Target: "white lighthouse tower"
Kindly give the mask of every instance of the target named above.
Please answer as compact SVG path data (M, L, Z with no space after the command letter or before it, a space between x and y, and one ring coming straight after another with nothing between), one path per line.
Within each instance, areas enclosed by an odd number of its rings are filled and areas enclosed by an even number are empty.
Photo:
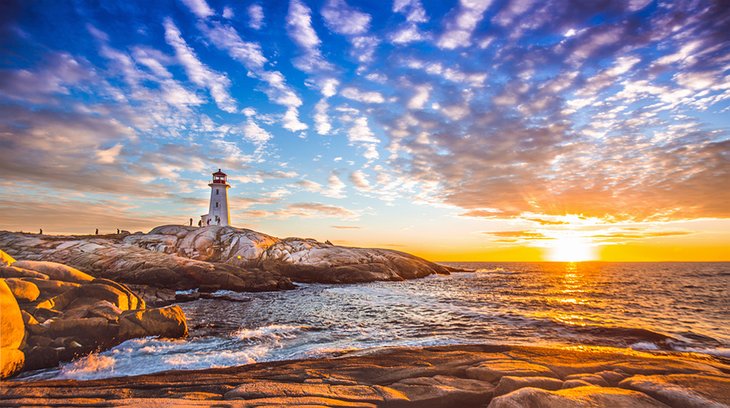
M227 175L218 168L218 172L212 173L213 178L212 182L208 184L211 188L211 194L208 214L201 216L202 226L214 225L227 226L230 224L230 215L228 205L228 197L227 190L231 187L227 182Z

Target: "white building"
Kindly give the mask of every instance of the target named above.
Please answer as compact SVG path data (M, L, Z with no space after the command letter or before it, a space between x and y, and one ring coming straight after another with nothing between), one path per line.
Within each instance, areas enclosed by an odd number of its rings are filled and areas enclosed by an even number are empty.
M201 216L202 226L213 225L228 226L230 223L230 216L228 204L228 197L227 190L231 187L227 182L227 175L218 168L218 172L212 173L213 178L212 182L208 184L211 188L211 194L208 214L203 215Z

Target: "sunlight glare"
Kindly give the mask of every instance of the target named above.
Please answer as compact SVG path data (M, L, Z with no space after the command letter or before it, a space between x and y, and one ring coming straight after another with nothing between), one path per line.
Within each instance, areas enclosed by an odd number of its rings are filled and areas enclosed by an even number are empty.
M594 246L586 239L581 237L569 236L563 236L555 239L555 241L550 245L549 252L549 258L551 261L562 262L578 262L591 260L595 259Z

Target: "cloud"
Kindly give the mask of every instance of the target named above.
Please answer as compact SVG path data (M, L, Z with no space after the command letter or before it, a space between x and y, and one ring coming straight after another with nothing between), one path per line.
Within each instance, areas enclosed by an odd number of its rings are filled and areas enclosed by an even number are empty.
M394 0L392 10L395 13L402 13L406 15L406 20L410 22L417 23L427 22L428 18L420 0Z
M460 0L458 11L445 23L445 29L439 38L437 42L438 47L446 49L452 49L464 47L471 45L471 36L478 23L482 20L484 12L488 9L491 4L491 0Z
M260 30L264 25L264 14L262 6L258 4L252 4L247 8L249 19L249 27L255 30Z
M181 0L194 14L200 18L205 18L215 15L214 11L210 8L205 0Z
M363 34L368 31L370 24L371 16L356 9L350 6L343 0L328 0L323 8L321 12L323 18L329 29L336 33L344 35L354 35Z
M371 62L379 41L378 37L365 35L369 29L372 18L369 14L360 11L348 5L345 0L328 0L321 12L321 14L328 28L335 33L343 35L347 37L352 45L351 55L361 63L367 63Z
M219 48L227 51L231 57L244 65L249 71L250 75L264 82L266 86L263 91L271 101L287 108L283 116L282 126L291 131L303 131L309 127L299 119L298 107L302 105L302 101L287 83L285 77L278 71L269 71L263 68L267 60L263 54L259 44L243 41L240 36L233 27L214 22L209 25L204 23L200 27L209 39Z
M352 226L336 225L332 225L331 228L336 229L361 229L361 227L357 226Z
M38 103L49 102L54 94L68 95L73 88L81 86L86 82L96 79L92 69L66 52L54 52L45 56L41 65L36 70L18 69L6 69L0 70L0 86L3 96L25 101Z
M420 85L415 88L415 92L408 102L406 106L410 109L422 109L427 101L428 101L431 89L432 89L430 85Z
M256 210L246 211L244 214L250 217L262 218L266 217L287 219L292 217L303 218L331 218L350 219L358 217L356 213L343 207L315 202L301 202L297 203L292 203L287 205L282 209L270 211Z
M552 240L556 238L549 237L540 232L535 231L521 230L516 231L507 231L485 232L483 233L485 234L493 236L497 238L496 242L506 242L504 243L520 242L538 240Z
M371 190L372 186L368 180L366 174L361 170L356 170L350 174L350 179L353 184L358 190L367 192Z
M326 135L330 133L332 127L329 116L327 114L327 110L329 106L326 99L323 98L316 104L314 109L315 113L313 119L315 123L315 128L318 134L322 135Z
M365 103L379 104L385 102L384 97L379 92L371 91L362 91L356 88L352 87L346 87L341 91L341 95L346 98L360 102Z
M165 30L165 37L166 41L175 51L176 56L178 60L183 66L187 74L191 81L200 86L206 87L210 92L214 100L220 109L232 113L237 110L235 101L229 94L228 89L230 82L226 75L213 71L202 63L197 57L194 51L190 48L182 37L180 32L171 19L166 18L163 23Z
M332 172L328 179L328 183L325 189L321 191L322 195L332 198L345 198L346 196L344 191L346 187L345 183L341 180L335 172Z
M118 143L113 146L107 149L102 149L96 151L97 162L104 164L113 164L117 159L122 148L122 143Z
M260 146L264 144L270 140L273 136L268 132L259 126L253 119L254 118L249 117L247 121L243 127L243 133L245 138L249 141Z
M398 45L403 45L424 40L430 38L430 36L422 33L418 27L419 23L427 22L428 20L425 10L419 0L394 0L392 9L394 13L400 13L406 15L406 22L393 31L389 36L391 42Z
M322 58L320 49L321 41L312 26L311 15L311 9L299 0L290 0L288 12L286 18L286 28L290 37L300 48L304 54L295 59L294 63L296 67L304 72L310 73L322 70L331 70L331 65Z

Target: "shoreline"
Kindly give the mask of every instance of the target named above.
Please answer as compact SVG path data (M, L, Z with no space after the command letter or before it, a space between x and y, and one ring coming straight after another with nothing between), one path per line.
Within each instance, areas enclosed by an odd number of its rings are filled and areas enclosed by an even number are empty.
M462 344L445 346L415 347L390 347L352 351L337 357L315 359L276 361L221 368L188 371L180 370L134 376L82 381L74 380L13 380L0 383L0 402L5 406L51 405L78 406L154 406L165 405L208 406L222 403L243 406L312 404L358 406L480 406L499 407L509 403L551 401L570 406L589 400L603 405L632 402L638 406L720 406L730 403L730 365L710 355L672 352L649 352L593 346L548 347L477 344Z

